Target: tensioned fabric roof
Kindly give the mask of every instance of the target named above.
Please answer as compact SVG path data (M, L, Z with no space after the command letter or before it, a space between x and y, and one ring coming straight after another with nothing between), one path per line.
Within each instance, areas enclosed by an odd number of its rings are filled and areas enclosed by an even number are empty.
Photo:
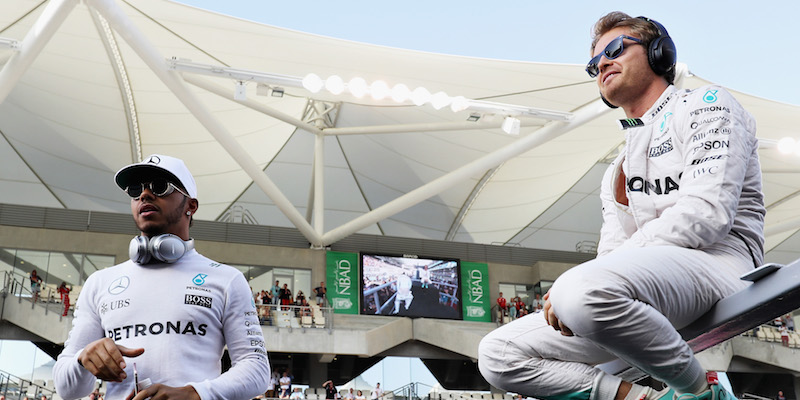
M129 199L111 183L117 169L155 152L183 158L198 180L200 208L196 218L299 228L314 246L328 245L356 232L382 235L510 245L573 251L597 240L600 223L598 191L601 173L624 139L614 120L624 116L619 110L610 111L599 102L596 87L580 66L480 59L403 50L322 37L241 20L162 0L3 0L0 11L0 202L70 209L129 212ZM767 260L785 263L800 257L800 158L778 154L773 145L780 138L796 134L800 121L799 107L732 92L756 116L767 206ZM464 111L342 94L313 93L297 84L308 74L385 81L390 87L398 83L473 100ZM709 83L683 69L678 84L692 89ZM521 120L519 135L509 135L500 128L507 115ZM246 89L246 97L233 98L238 81Z

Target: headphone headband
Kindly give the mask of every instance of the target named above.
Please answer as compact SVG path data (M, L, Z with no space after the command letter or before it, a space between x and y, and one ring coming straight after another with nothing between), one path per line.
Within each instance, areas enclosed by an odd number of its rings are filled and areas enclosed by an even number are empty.
M669 36L669 35L666 29L662 24L655 20L643 16L639 16L638 19L642 19L653 24L655 27L659 36L660 37L665 36Z
M146 264L153 262L173 263L179 260L181 257L194 248L194 242L192 238L186 241L175 235L171 234L163 234L150 238L143 236L137 236L132 239L129 246L129 255L132 261L138 264Z
M677 57L677 52L673 41L664 26L658 22L652 19L642 16L636 17L652 24L656 29L658 36L652 40L647 46L648 54L648 61L653 71L658 75L665 76L674 69ZM672 84L671 80L669 83Z

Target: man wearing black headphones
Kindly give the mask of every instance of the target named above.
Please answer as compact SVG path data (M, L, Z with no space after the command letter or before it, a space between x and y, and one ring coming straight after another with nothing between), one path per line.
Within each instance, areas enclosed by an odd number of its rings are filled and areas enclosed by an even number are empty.
M479 369L493 386L541 399L576 400L733 400L733 396L721 387L714 372L707 374L677 331L707 312L716 302L746 286L738 277L763 262L763 230L764 208L754 120L726 90L716 85L682 91L674 86L676 49L664 26L653 20L614 12L602 17L595 26L592 56L585 70L596 80L602 97L609 106L622 108L627 118L619 121L625 133L625 146L606 172L601 185L603 223L597 258L571 269L558 278L544 298L544 311L516 320L488 334L479 346ZM593 366L619 358L669 386L660 391L624 381Z
M197 252L189 235L192 217L198 209L197 188L194 179L182 160L164 155L151 155L142 162L123 167L115 176L115 182L130 198L133 219L141 234L131 241L128 261L94 273L87 279L77 304L71 332L54 368L54 379L57 391L63 399L86 397L94 388L97 378L108 382L107 395L108 399L249 399L265 392L270 376L270 368L254 303L244 276L235 268L212 261ZM221 358L225 346L229 351L233 367L221 375Z

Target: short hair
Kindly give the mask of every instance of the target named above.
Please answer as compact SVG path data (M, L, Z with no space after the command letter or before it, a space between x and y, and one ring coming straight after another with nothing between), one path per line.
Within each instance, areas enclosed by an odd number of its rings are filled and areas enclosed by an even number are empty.
M592 32L591 54L593 55L599 38L607 32L615 28L622 27L628 28L633 35L639 37L643 42L646 48L646 52L649 53L649 46L652 41L659 37L658 28L651 22L645 19L637 17L632 17L625 13L618 11L613 11L600 18L594 25ZM669 84L673 84L675 79L675 68L671 68L663 75Z

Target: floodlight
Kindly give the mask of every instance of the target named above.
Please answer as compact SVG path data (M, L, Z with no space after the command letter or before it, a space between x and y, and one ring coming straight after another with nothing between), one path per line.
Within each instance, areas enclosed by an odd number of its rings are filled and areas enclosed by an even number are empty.
M507 116L504 120L502 124L501 129L506 133L512 135L519 135L520 129L520 120L511 116Z
M430 92L426 89L422 87L417 87L411 94L411 99L414 104L420 106L424 104L430 100L431 96Z
M317 75L313 73L310 73L303 78L302 83L303 87L307 90L313 93L317 93L323 88L324 84L321 78Z
M351 94L356 97L359 98L363 97L367 93L368 87L366 82L363 78L357 77L351 79L348 83L347 87Z
M246 86L244 82L242 81L237 81L235 84L234 99L240 101L247 100Z
M345 87L343 79L337 75L329 76L325 82L325 88L331 93L335 95L339 95L344 91Z
M386 82L381 80L376 80L371 84L370 89L370 93L372 98L376 100L381 100L389 96L391 92Z

